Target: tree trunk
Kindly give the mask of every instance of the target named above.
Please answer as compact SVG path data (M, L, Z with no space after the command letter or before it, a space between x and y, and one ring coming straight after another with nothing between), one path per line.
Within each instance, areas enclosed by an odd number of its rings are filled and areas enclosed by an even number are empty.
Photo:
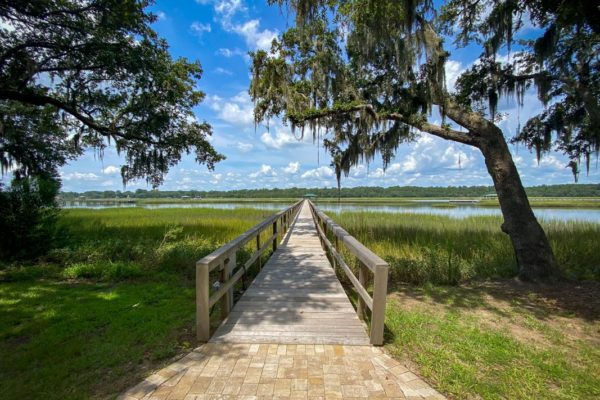
M502 230L509 235L514 248L519 268L519 276L526 280L537 280L557 276L558 271L553 252L545 233L535 216L532 210L518 172L513 160L506 142L501 130L490 122L478 136L477 146L483 154L488 171L493 180L504 219Z

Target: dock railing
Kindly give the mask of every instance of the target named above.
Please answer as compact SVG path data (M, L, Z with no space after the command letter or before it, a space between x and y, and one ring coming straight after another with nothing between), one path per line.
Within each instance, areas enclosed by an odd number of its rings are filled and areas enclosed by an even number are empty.
M344 272L353 285L358 295L357 314L363 321L366 317L366 307L371 311L370 328L370 342L374 345L383 345L385 313L389 264L366 247L316 207L314 203L309 202L314 221L323 247L331 256L333 268L340 267ZM359 261L359 277L355 276L342 255L342 246ZM368 291L369 273L373 273L373 296L371 297ZM333 242L327 237L331 234Z
M221 318L226 318L233 306L233 287L241 279L252 264L258 261L260 269L262 255L271 247L274 252L280 240L285 235L303 203L299 201L293 205L271 216L248 230L244 233L203 258L196 263L196 325L197 337L199 341L206 342L210 337L210 309L220 300ZM236 256L238 251L252 240L256 241L256 250L243 265L237 266ZM210 273L215 270L219 272L218 285L215 291L211 295L211 287L215 288L210 281ZM272 234L261 244L261 234L270 228Z

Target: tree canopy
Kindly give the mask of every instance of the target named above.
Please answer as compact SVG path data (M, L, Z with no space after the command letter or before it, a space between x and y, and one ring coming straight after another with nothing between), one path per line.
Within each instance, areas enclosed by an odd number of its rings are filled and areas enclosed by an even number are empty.
M593 2L579 1L540 0L492 2L488 1L452 0L444 6L441 18L447 33L455 36L457 45L463 46L475 41L483 47L479 63L475 64L458 79L458 99L465 105L482 110L487 102L489 112L494 115L501 95L513 94L522 107L525 91L534 86L537 90L538 99L547 107L540 113L530 117L511 140L516 143L523 143L535 151L538 159L546 152L556 150L565 153L571 160L570 164L576 181L583 161L589 172L591 155L598 154L600 147L600 39L600 9ZM534 27L540 31L534 38L516 40L515 35L526 25ZM501 62L498 55L503 46L509 52L510 58Z
M154 186L160 185L166 172L179 161L183 153L194 153L198 162L206 164L210 169L224 157L215 151L208 140L211 130L210 124L196 120L192 108L202 101L204 94L195 88L202 74L200 63L171 57L165 40L159 38L149 25L157 18L146 10L151 1L131 0L41 0L21 2L0 0L0 130L0 165L4 172L10 169L25 175L39 171L55 170L67 161L78 156L86 149L95 149L100 155L107 146L113 145L125 158L122 174L124 183L137 178L145 178Z
M455 123L473 133L481 115L494 122L499 97L513 94L522 106L524 91L535 85L540 99L547 107L543 112L527 121L512 140L524 143L540 156L551 149L562 151L571 158L571 165L576 178L582 158L589 169L590 156L598 153L600 141L600 90L598 70L600 47L597 21L600 17L598 8L585 1L533 0L452 0L437 10L431 1L377 1L273 0L269 2L291 7L296 13L296 26L285 32L273 45L271 54L260 51L254 53L252 95L256 102L255 118L259 122L279 114L295 128L308 126L319 137L317 125L333 133L325 138L324 145L331 152L338 175L347 174L351 166L380 154L385 168L399 144L414 138L414 128L450 140L476 146L476 138L445 123L434 125L427 120L433 106ZM448 93L444 80L444 64L449 57L442 33L448 34L460 46L479 44L482 50L478 61L458 79L458 93ZM539 29L543 32L533 39L523 39L517 35L526 23ZM511 54L507 61L501 63L497 53L503 48Z

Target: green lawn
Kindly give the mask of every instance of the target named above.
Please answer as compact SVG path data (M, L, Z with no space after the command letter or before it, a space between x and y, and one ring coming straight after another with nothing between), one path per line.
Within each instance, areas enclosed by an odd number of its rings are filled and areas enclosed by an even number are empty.
M7 399L46 398L56 399L106 398L142 379L147 370L189 348L193 340L194 293L193 288L174 279L163 279L105 284L95 283L74 283L55 281L1 283L0 288L0 378L0 398Z
M78 210L62 211L60 224L65 233L62 245L37 265L4 266L0 272L0 399L61 399L112 398L195 344L194 320L195 298L193 277L195 261L241 233L268 215L269 211L247 210L174 209L149 210L133 209Z
M516 289L514 281L501 281L491 284L473 284L462 287L442 287L427 285L421 288L403 287L389 296L386 321L387 335L387 350L398 358L406 361L441 392L459 399L600 399L600 339L599 302L600 286L596 285L580 287L572 284L543 288L520 284ZM592 304L581 304L590 298ZM564 301L569 297L575 301Z

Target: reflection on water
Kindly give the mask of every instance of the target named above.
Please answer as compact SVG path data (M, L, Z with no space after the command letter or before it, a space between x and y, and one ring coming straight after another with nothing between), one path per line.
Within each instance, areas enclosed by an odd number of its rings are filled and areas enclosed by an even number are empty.
M343 203L339 204L324 203L317 206L324 211L338 212L345 211L364 211L394 213L410 213L449 216L458 219L474 216L500 216L502 212L497 208L480 207L468 205L460 205L453 207L435 207L422 203L414 206L406 205L372 205ZM67 202L63 208L82 208L97 209L123 207L137 207L150 209L171 208L207 208L224 209L251 208L276 211L284 208L289 205L285 203L251 202L223 203L195 203L147 204L137 205L133 203L123 203ZM600 223L600 209L575 209L553 208L538 208L533 211L539 219L549 221L553 220L566 221L582 221Z

